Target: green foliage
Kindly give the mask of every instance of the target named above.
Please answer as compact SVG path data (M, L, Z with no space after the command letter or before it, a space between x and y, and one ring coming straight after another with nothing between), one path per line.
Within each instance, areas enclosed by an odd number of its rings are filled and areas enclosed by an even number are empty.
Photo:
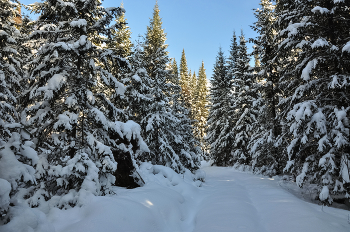
M124 58L130 56L133 45L131 42L131 32L128 25L127 24L127 19L125 18L125 14L124 12L116 18L116 22L118 26L117 28L111 30L111 38L109 38L107 46L110 49L114 50L115 54L119 55L119 56ZM123 8L123 4L121 4L121 8Z
M208 84L204 66L204 62L202 62L202 64L199 70L198 75L198 80L197 78L196 80L195 72L192 78L192 84L190 85L195 86L194 94L193 113L193 117L195 121L194 126L195 131L194 132L195 135L199 140L204 148L206 147L205 141L204 139L206 135L207 124L207 120L209 113L208 109L209 99L208 100L209 95ZM197 82L193 84L194 80Z

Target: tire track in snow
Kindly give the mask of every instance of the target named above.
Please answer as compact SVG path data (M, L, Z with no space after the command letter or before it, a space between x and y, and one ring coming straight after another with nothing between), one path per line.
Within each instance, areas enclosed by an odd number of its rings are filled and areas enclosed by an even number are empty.
M221 168L212 167L204 169L207 173L206 181L202 188L202 199L196 216L194 232L200 232L227 231L231 232L236 231L257 232L266 232L261 223L257 210L251 200L248 192L244 185L237 181L234 176L230 175L230 172L228 168Z
M350 226L347 221L349 211L326 207L323 212L321 206L303 201L292 194L281 188L276 180L247 173L237 171L232 168L212 167L203 168L207 174L206 182L201 189L201 200L198 206L195 221L195 232L233 232L237 231L248 232L342 232L350 232Z

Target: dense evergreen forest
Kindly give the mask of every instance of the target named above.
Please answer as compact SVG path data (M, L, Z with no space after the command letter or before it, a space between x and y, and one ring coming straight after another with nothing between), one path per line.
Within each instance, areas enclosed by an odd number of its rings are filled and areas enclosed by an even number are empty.
M98 0L47 0L26 7L40 16L34 21L20 15L18 3L7 0L0 0L0 224L5 224L12 220L11 209L24 202L31 207L40 207L46 204L62 209L82 205L82 200L87 193L99 196L113 193L112 186L133 188L144 184L138 170L143 162L166 166L181 174L188 170L194 173L200 168L200 160L213 160L216 166L232 166L268 176L281 175L303 187L309 187L321 203L326 205L350 197L350 146L349 141L350 89L350 2L343 0L261 0L260 7L255 10L256 21L252 28L260 35L256 38L245 38L243 30L238 37L234 31L228 57L219 49L209 87L203 62L197 73L189 70L184 49L179 64L167 54L166 38L157 3L143 39L133 43L123 7L104 8ZM254 43L254 52L248 54L247 41ZM250 58L255 57L255 66L250 66Z

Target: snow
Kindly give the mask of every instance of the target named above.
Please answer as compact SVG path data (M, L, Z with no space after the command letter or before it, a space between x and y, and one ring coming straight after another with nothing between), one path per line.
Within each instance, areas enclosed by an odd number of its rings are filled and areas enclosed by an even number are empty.
M178 231L185 232L239 231L252 232L293 232L297 231L320 232L336 231L341 232L348 232L350 227L347 221L348 211L340 209L325 207L302 200L298 195L283 188L284 179L278 177L268 178L238 171L232 168L213 167L206 165L200 170L196 174L196 178L206 178L199 188L194 176L189 172L180 175L165 167L144 162L139 169L139 173L145 182L144 186L136 189L114 188L116 194L97 197L87 193L83 206L62 210L55 208L51 208L46 215L36 209L27 209L16 214L23 215L6 226L0 226L0 231L36 231L53 232L53 226L56 232L93 232L102 231L106 232L143 231L172 232ZM320 195L320 199L327 199L328 188L324 187ZM33 230L26 230L28 224Z
M319 12L322 14L331 12L326 8L323 8L319 6L314 7L311 11L314 13Z
M66 77L60 74L55 74L49 79L46 86L38 88L38 92L39 91L56 90L60 88L61 84L61 83L66 81Z
M347 162L343 161L341 172L341 175L345 183L349 183L350 181L349 171L348 169Z
M311 48L315 48L320 47L329 46L329 44L324 38L320 38L316 40L311 46Z
M133 79L138 82L141 82L141 78L136 74L132 76Z
M3 179L0 178L0 214L2 210L2 209L6 209L8 206L10 202L10 198L9 196L11 189L11 185L7 180Z
M342 52L346 52L350 53L350 41L348 41L344 47L343 46Z
M78 28L82 27L85 27L87 25L87 21L84 19L78 19L80 20L72 21L70 24L70 26L75 27L80 27Z
M22 205L18 205L14 207L11 207L10 212L12 219L9 223L0 227L0 232L53 232L55 231L53 226L48 220L44 213L37 209L30 208L27 206Z
M323 186L322 190L319 195L320 200L323 201L328 199L329 197L329 190L327 186Z
M23 164L19 162L16 156L12 150L11 151L11 146L15 144L13 143L7 143L0 151L1 162L0 163L0 178L4 179L10 182L13 188L17 189L17 184L16 180L20 180L22 177L25 182L30 182L35 183L35 181L33 177L35 172L35 171L31 166ZM37 162L37 158L35 152L29 150L28 146L25 151L27 156L28 155L30 159L31 157L33 163ZM12 138L14 137L16 133L15 132Z

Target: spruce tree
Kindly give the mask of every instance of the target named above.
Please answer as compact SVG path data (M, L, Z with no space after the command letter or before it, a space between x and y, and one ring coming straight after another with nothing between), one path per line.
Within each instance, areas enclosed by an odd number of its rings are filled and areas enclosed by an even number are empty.
M238 48L238 58L236 64L235 73L235 77L233 80L233 84L235 88L236 93L233 99L233 108L236 109L231 116L233 121L232 133L229 134L234 134L234 140L232 146L232 161L237 161L241 164L250 164L251 158L248 148L248 144L253 131L252 125L256 119L258 113L257 113L252 106L257 97L256 91L254 87L255 82L249 65L250 60L247 51L246 41L242 31Z
M197 77L195 71L194 71L192 76L191 77L190 81L190 85L192 96L192 101L195 101L195 92L197 84Z
M141 126L144 131L144 138L149 147L150 152L142 157L143 160L152 162L154 164L158 164L170 167L178 172L183 172L185 167L194 171L199 166L198 159L194 153L189 156L186 150L181 151L178 145L184 142L184 136L183 127L179 127L182 118L176 113L182 113L182 110L175 110L174 105L171 105L171 100L178 98L173 96L177 93L177 89L171 81L173 77L171 70L167 70L167 65L169 61L166 49L167 45L165 44L166 38L159 13L159 8L157 2L148 28L144 45L144 57L145 67L149 76L153 82L150 95L154 97L151 105L150 105L147 113L141 122ZM185 130L185 134L192 133L191 128Z
M125 14L123 11L121 15L120 15L116 18L116 22L118 26L117 28L111 30L111 38L109 38L108 47L109 49L114 50L115 54L119 55L119 56L124 58L130 56L131 54L133 43L132 45L131 38L131 32L129 27L127 24L127 19L125 18ZM123 8L123 2L120 7Z
M209 91L207 87L208 84L205 70L204 66L204 62L202 62L202 64L199 70L198 75L198 79L196 80L196 84L192 83L193 85L195 84L194 95L194 107L193 105L194 112L193 114L195 122L194 125L194 129L195 133L194 134L198 139L201 143L202 149L205 150L207 146L204 139L205 139L207 127L207 120L209 113L208 107L209 101L208 96L209 98ZM196 78L195 73L194 74L192 78Z
M260 82L257 87L259 94L258 99L253 107L259 111L258 118L255 125L253 125L254 131L250 142L249 147L253 161L252 162L253 167L258 172L265 172L265 174L274 175L282 172L284 159L282 150L278 151L275 145L279 130L279 124L276 118L278 95L277 97L278 81L277 63L273 60L275 49L275 43L274 39L276 34L274 25L276 21L275 10L275 5L269 0L261 0L260 5L261 7L255 10L255 16L257 20L252 27L260 35L251 41L255 43L254 48L254 54L256 63L255 72L255 79Z
M227 113L230 106L230 96L231 86L230 79L228 79L227 71L226 60L222 51L220 47L216 60L214 67L214 72L211 83L212 87L210 93L211 106L209 110L207 134L207 142L210 147L210 153L213 159L215 164L219 166L223 166L228 165L229 160L231 152L231 144L227 140L226 134L223 131L227 130L229 117Z
M180 63L179 71L180 79L180 84L182 91L182 96L183 100L185 103L185 107L189 110L191 110L192 101L192 97L190 84L191 78L191 71L188 69L186 57L184 49L183 49L181 58Z
M347 29L349 25L349 4L344 1L334 1L318 0L313 2L305 1L300 1L296 4L280 1L277 6L283 20L279 24L282 30L278 38L280 42L276 59L281 60L285 59L283 52L289 49L291 63L283 63L283 72L281 72L281 88L285 96L280 102L281 111L281 118L283 122L283 132L280 137L287 145L288 160L285 170L296 176L296 182L300 187L311 184L317 184L318 199L325 204L332 204L332 195L341 194L349 196L349 127L348 116L349 98L348 89L349 65L349 41ZM291 4L293 11L292 15L285 10L286 4Z
M179 72L176 60L174 59L176 58L173 58L171 66L171 71L172 69L171 73L173 76L173 80L171 82L175 85L179 85Z
M0 1L0 96L0 187L1 191L0 196L0 224L7 223L11 218L12 211L19 203L16 198L16 194L19 190L24 195L28 194L28 190L31 186L36 184L35 171L34 167L38 161L37 154L33 148L33 144L29 134L20 122L19 103L19 98L20 94L23 89L21 84L24 78L25 71L23 68L25 56L29 55L22 45L24 37L17 28L20 25L16 25L14 19L19 16L18 8L18 4L5 0Z
M238 48L237 37L235 31L233 32L233 36L231 40L230 50L229 54L230 53L227 63L228 64L227 66L228 78L232 81L235 76L236 69L236 65L238 58Z
M143 52L142 48L143 44L139 42L135 46L132 51L132 54L129 59L130 64L131 68L131 72L126 73L126 74L122 81L126 87L125 96L125 103L124 107L129 119L134 121L141 124L142 119L147 113L149 107L152 103L153 98L151 94L151 89L153 82L148 75L146 70L144 61L143 56Z
M52 204L61 207L69 207L76 204L81 204L82 197L87 194L101 195L111 193L111 187L116 181L114 174L117 168L116 160L128 153L133 152L142 141L136 131L134 136L130 137L130 128L137 128L116 120L124 113L122 109L118 109L110 100L109 95L124 96L125 86L116 79L109 70L110 63L120 63L126 65L125 61L108 49L98 44L104 44L112 29L119 25L110 25L114 17L123 13L123 9L114 7L108 8L103 8L100 1L90 0L84 3L73 0L65 3L55 0L49 0L41 4L32 5L33 12L41 13L35 25L37 29L30 34L31 42L36 44L37 52L30 63L30 88L26 98L26 107L22 121L29 127L36 140L35 144L39 154L39 161L36 167L36 176L40 184L34 189L29 202L32 206L41 205L45 200L52 199Z

